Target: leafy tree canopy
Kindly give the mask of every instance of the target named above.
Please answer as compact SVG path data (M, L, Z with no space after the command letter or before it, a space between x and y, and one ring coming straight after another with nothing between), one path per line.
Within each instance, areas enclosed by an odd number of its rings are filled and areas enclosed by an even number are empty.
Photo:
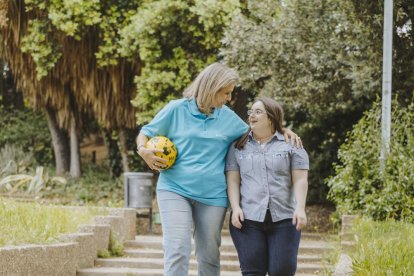
M59 43L58 37L62 33L69 37L79 41L91 30L98 33L99 45L95 55L99 66L115 65L118 64L120 56L118 52L119 30L130 22L129 18L136 13L138 7L142 1L135 0L131 1L122 0L118 1L82 0L24 0L25 8L28 13L36 13L40 19L30 19L28 31L23 40L23 52L30 53L36 64L37 78L40 79L47 75L50 69L52 69L62 54Z
M93 30L99 33L99 44L95 54L99 66L117 65L120 60L125 59L133 61L138 60L143 64L140 74L136 77L137 95L133 103L138 108L137 119L138 123L143 123L153 116L167 101L179 97L183 90L191 81L196 73L208 64L218 59L218 51L224 28L228 25L231 19L240 12L238 0L219 1L215 0L172 1L168 0L149 1L139 0L132 1L66 0L25 0L26 12L34 12L45 15L38 19L30 20L28 31L23 40L23 52L30 54L36 64L37 79L41 79L53 68L61 56L58 33L62 33L76 40L82 40L87 32Z
M218 1L214 0L178 1L162 0L158 1L149 1L143 4L131 19L131 23L121 30L120 52L123 56L134 57L137 53L144 64L140 76L136 76L137 96L133 103L139 110L137 117L138 124L147 121L171 99L181 97L181 93L199 71L208 64L217 60L218 51L223 32L233 16L239 14L239 2L235 0Z

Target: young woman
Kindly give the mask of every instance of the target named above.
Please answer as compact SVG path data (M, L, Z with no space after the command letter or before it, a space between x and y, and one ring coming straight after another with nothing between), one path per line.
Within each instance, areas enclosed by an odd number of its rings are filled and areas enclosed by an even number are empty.
M226 162L226 170L228 189L228 194L232 210L230 226L230 233L238 253L242 274L259 276L263 275L278 276L294 275L296 270L298 252L301 230L307 223L305 205L308 186L307 180L309 165L308 155L304 149L294 147L285 141L282 125L283 119L283 108L273 99L263 97L257 100L248 112L249 118L250 131L230 147Z
M236 114L225 105L231 98L231 94L238 80L238 76L235 71L220 63L215 63L210 65L201 72L184 93L185 98L171 101L155 116L151 122L143 127L137 138L137 147L138 153L145 161L151 169L160 170L160 174L157 185L157 199L162 222L164 255L164 275L179 276L187 276L191 249L191 238L193 233L195 241L199 275L214 276L220 274L220 256L219 249L221 242L221 231L228 203L224 170L225 158L229 145L247 131L248 127ZM144 147L149 138L158 135L167 136L177 147L178 155L174 165L167 170L162 170L166 161L154 155L157 150L149 150ZM291 136L296 140L296 135L290 131Z

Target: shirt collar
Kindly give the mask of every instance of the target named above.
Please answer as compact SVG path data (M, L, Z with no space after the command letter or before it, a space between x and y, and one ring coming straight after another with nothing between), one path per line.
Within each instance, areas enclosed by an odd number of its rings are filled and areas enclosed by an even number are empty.
M275 136L276 138L276 139L281 141L285 141L284 135L280 133L277 130L273 136L272 135L272 140ZM248 135L249 136L249 140L252 140L253 138L253 133L251 129Z
M212 118L217 118L221 108L215 108L213 109L213 113L208 116L200 111L197 106L196 101L193 97L188 100L189 104L189 109L192 115L197 116Z

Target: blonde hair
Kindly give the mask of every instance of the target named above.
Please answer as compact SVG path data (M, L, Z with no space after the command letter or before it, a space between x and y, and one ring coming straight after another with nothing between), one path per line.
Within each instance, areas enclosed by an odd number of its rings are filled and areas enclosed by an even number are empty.
M214 106L214 100L217 93L221 90L231 85L235 85L239 82L239 77L236 71L230 68L223 64L219 63L213 63L205 68L203 71L201 71L194 81L186 88L183 94L185 97L196 100L199 109L204 113L209 113Z

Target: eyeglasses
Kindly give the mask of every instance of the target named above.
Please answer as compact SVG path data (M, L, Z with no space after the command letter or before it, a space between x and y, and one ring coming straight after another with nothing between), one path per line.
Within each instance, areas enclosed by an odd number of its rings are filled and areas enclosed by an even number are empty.
M253 114L257 116L266 113L262 110L258 109L254 110L249 110L247 111L247 115L249 116L253 115Z

